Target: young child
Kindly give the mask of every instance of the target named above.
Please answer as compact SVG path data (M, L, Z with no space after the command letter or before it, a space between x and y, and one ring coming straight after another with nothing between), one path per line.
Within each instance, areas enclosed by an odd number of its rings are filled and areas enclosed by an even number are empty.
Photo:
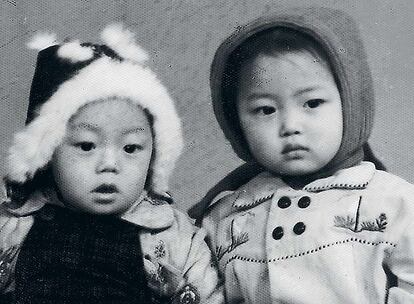
M324 8L299 8L269 17L260 18L238 30L218 48L212 67L211 84L214 110L221 127L238 155L252 165L255 177L234 191L222 193L210 205L200 223L208 230L210 246L215 250L220 271L225 280L225 295L228 303L414 303L414 187L400 178L375 168L374 164L363 160L373 122L374 103L372 82L363 46L356 26L352 19L340 11Z
M26 127L15 136L8 158L8 171L5 179L8 190L8 199L0 207L0 289L3 295L3 302L35 303L223 303L223 296L218 281L216 269L212 266L210 250L204 241L205 232L194 227L187 216L172 208L168 188L168 180L182 147L181 125L173 103L166 89L146 64L148 55L135 44L133 34L117 23L106 28L102 33L103 45L70 41L58 45L53 36L38 36L29 46L40 50L31 90Z

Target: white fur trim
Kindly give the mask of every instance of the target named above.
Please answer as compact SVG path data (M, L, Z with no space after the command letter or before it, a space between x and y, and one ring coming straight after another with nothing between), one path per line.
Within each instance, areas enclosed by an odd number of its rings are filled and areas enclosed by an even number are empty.
M122 24L116 23L107 26L102 32L101 35L102 40L119 55L124 58L129 59L142 64L148 60L148 53L135 43L135 34L128 30L124 28Z
M76 62L85 61L93 58L93 51L91 47L89 46L81 46L80 42L79 40L75 40L64 44L60 46L57 53L59 57L67 59L74 63Z
M182 150L183 144L180 121L176 112L174 104L167 91L150 69L129 61L118 62L105 56L96 60L81 70L77 75L63 83L47 102L40 108L39 115L20 132L16 134L8 156L8 171L7 178L13 181L24 182L33 176L37 170L45 166L51 159L54 151L61 142L65 135L67 123L80 107L92 101L110 97L121 97L128 98L149 111L154 117L154 132L155 156L152 166L153 172L151 189L156 192L162 193L168 190L168 179ZM69 97L72 102L67 102Z
M28 48L40 51L54 45L58 44L56 34L52 33L36 33L32 38L27 44Z

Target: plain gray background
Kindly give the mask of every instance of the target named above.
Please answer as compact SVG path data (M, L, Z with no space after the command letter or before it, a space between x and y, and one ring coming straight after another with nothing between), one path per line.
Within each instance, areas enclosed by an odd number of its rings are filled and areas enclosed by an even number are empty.
M78 38L82 41L98 42L98 33L110 22L123 21L129 29L136 33L137 40L152 56L152 67L169 89L177 104L184 127L186 147L171 181L171 189L180 209L185 210L198 201L212 185L240 163L223 136L212 113L208 81L210 64L216 49L222 40L230 34L236 26L241 25L258 16L288 6L319 5L341 9L352 15L359 23L367 51L374 79L377 109L374 130L370 141L376 154L392 172L414 183L414 142L413 119L414 105L413 101L414 59L413 53L414 39L414 2L410 0L313 0L308 1L288 0L211 0L107 0L37 1L1 0L0 9L0 175L4 174L4 159L14 131L23 127L31 79L34 71L36 52L26 49L25 44L37 30L46 30L57 33L61 41L66 37Z

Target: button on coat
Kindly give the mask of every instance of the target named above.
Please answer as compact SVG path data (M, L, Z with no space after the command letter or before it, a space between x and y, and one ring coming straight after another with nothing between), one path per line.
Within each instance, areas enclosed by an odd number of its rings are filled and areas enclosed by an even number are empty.
M287 208L291 205L291 201L289 197L285 196L284 196L280 198L278 202L278 206L283 209Z
M301 197L298 201L298 206L301 208L305 208L309 207L309 206L311 202L310 197L308 196L305 196Z
M278 240L282 238L284 233L283 228L284 227L279 226L277 227L273 230L273 231L272 235L275 240Z
M213 204L201 225L207 229L211 242L210 246L216 254L221 274L224 278L226 298L229 303L288 303L293 304L348 303L352 304L369 303L414 303L414 215L414 186L400 178L383 171L376 170L372 163L364 162L357 166L341 170L332 176L315 181L298 190L292 189L280 179L266 172L260 174L245 185ZM288 197L291 203L290 208L281 208L279 204L281 197L286 202ZM237 230L231 225L237 221ZM389 282L398 282L394 286Z

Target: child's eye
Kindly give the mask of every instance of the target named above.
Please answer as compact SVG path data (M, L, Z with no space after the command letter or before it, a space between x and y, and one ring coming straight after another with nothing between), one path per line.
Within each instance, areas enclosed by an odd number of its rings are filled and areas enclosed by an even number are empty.
M261 106L256 108L255 107L254 111L256 114L265 115L270 115L274 113L275 113L276 110L275 107L271 106Z
M322 99L312 99L307 101L306 101L304 105L304 107L312 108L316 108L318 107L326 101Z
M92 142L78 142L80 143L76 143L75 146L79 148L83 151L87 152L90 151L96 147L94 143Z
M140 150L142 150L142 146L135 144L127 144L129 145L125 145L123 148L124 151L129 154L132 154Z

